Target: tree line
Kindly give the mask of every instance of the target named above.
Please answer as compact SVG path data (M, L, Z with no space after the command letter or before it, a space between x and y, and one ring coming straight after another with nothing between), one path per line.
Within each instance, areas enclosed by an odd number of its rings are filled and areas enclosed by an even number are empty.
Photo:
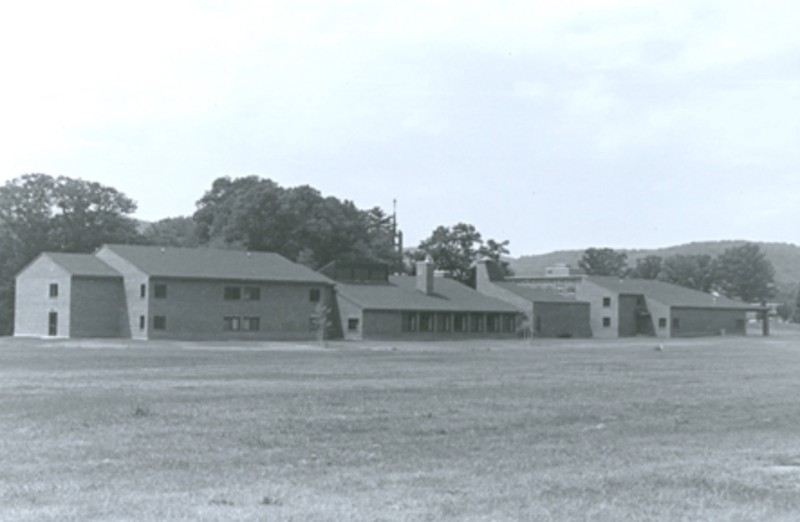
M334 260L376 261L389 264L394 272L412 272L415 261L431 255L437 266L462 282L470 282L470 268L478 258L488 257L502 263L501 256L508 253L508 241L485 240L473 225L459 223L451 227L439 226L410 253L399 252L395 219L378 207L360 209L351 201L323 195L311 186L283 187L272 180L255 176L218 178L196 203L196 210L192 216L169 217L144 226L131 216L138 208L134 201L114 188L85 180L39 174L27 174L7 182L0 189L0 335L8 335L13 331L14 277L41 252L91 253L103 244L115 243L183 247L211 247L275 252L315 270Z

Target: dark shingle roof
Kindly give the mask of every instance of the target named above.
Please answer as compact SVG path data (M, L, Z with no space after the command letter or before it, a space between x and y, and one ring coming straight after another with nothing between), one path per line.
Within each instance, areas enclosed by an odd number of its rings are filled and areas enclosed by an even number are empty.
M703 308L708 307L745 309L750 310L761 309L761 307L730 299L723 296L717 296L656 280L634 279L621 279L617 277L603 276L589 276L588 280L619 294L640 294L670 306L678 306Z
M294 263L276 253L252 252L206 248L183 248L122 245L105 245L108 249L126 260L143 272L151 276L160 277L203 279L251 280L286 282L302 282L332 284L330 279L302 265Z
M494 284L532 302L583 302L561 296L552 291L544 289L521 285L509 282L495 282Z
M469 312L505 312L516 313L518 309L501 301L484 295L452 279L438 277L434 279L434 292L429 296L416 289L416 277L408 276L390 276L388 284L337 284L337 293L365 309L372 310L405 310L428 311Z
M101 260L91 254L57 253L48 252L43 254L51 259L57 264L66 270L72 275L76 276L93 277L121 277L121 274Z

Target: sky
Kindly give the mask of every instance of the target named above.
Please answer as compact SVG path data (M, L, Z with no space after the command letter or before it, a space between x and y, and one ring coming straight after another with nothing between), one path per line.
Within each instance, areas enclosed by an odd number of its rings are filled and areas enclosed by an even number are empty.
M392 210L394 199L406 246L415 246L439 225L474 224L485 239L508 240L512 256L591 247L656 248L696 241L738 239L800 243L800 33L796 28L800 3L732 0L400 1L59 1L3 2L0 22L0 184L33 171L96 181L122 191L138 203L137 218L150 221L194 213L198 201L218 177L262 176L285 186L311 185L325 195L353 201L359 208Z

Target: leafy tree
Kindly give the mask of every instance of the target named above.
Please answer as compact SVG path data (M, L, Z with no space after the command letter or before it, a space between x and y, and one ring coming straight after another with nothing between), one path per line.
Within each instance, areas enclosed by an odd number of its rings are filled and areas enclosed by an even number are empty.
M774 273L774 268L757 244L749 243L740 246L728 248L717 257L718 281L719 289L724 294L729 297L752 303L757 302L764 303L775 294Z
M348 260L361 259L391 262L391 241L388 223L385 216L372 210L368 212L361 211L350 201L341 201L334 197L324 197L316 190L308 186L284 188L271 180L251 176L237 179L221 178L214 181L212 188L197 203L198 209L194 215L199 239L201 243L260 251L271 251L313 267L319 267L333 260Z
M663 260L661 271L658 278L662 281L708 293L715 287L717 279L717 262L709 255L704 254L696 255L681 255L668 256Z
M152 245L178 247L194 247L198 246L199 242L196 223L191 217L175 217L171 218L166 218L150 224L142 232L144 242Z
M321 301L316 306L314 312L311 317L311 325L316 334L318 342L323 346L327 346L327 341L333 327L333 322L331 318L331 308Z
M627 254L623 252L618 252L610 248L590 248L585 250L582 257L578 263L579 267L589 275L610 276L616 276L623 277L628 273L627 258Z
M631 277L643 279L657 279L661 271L662 265L662 257L655 255L649 255L647 256L636 260L636 264L630 273Z
M800 323L800 288L798 288L798 289L795 301L794 311L792 319L794 323Z
M418 261L430 255L438 269L446 271L455 279L466 284L474 284L474 273L473 266L476 261L487 257L495 261L509 273L507 264L501 260L501 256L508 253L508 240L500 242L491 239L484 242L481 235L472 224L459 223L451 227L439 226L432 233L430 237L422 241L413 256Z
M0 189L0 334L11 334L13 323L14 277L26 264L43 251L90 252L105 243L128 243L141 241L136 221L127 216L135 211L136 206L133 201L115 189L98 183L64 177L54 177L44 174L28 174L8 181Z
M787 303L780 303L776 308L776 312L779 318L784 322L789 321L792 316L792 307Z

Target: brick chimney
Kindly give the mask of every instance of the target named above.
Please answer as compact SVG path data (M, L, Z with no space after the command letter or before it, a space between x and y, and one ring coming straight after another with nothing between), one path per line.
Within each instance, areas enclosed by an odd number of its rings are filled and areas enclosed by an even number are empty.
M416 289L426 295L431 295L434 290L434 264L429 255L424 261L420 261L416 263Z

